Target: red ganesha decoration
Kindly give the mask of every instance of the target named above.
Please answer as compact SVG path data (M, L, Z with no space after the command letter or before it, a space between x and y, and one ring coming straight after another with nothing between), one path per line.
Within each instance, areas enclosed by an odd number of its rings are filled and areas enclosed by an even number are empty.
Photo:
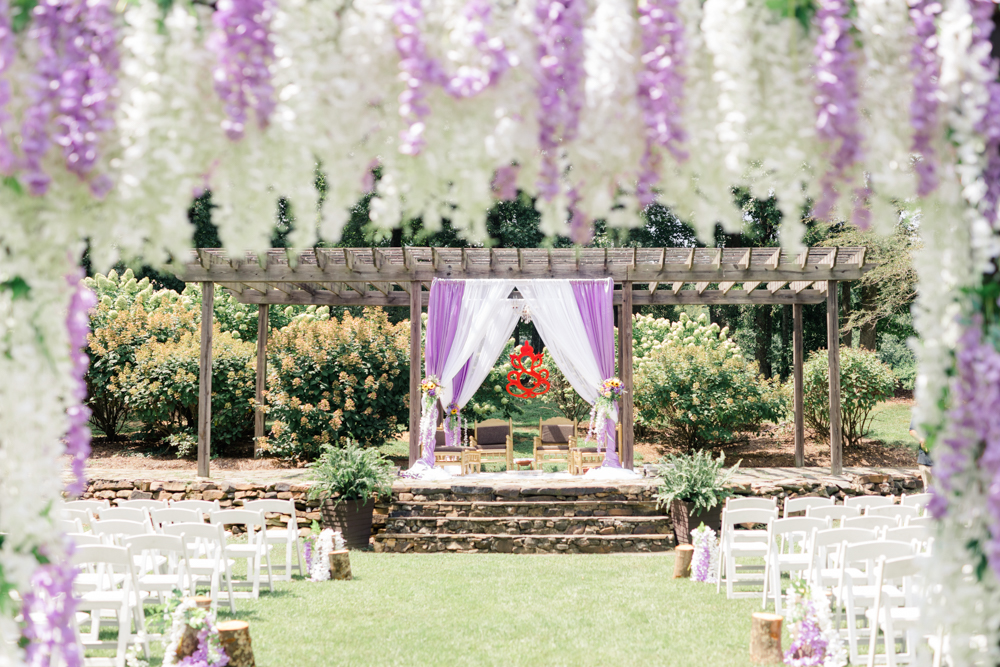
M536 353L530 343L525 342L521 347L510 354L510 361L514 370L508 373L508 383L505 389L510 395L525 399L538 397L546 393L550 387L548 370L542 367L544 353Z

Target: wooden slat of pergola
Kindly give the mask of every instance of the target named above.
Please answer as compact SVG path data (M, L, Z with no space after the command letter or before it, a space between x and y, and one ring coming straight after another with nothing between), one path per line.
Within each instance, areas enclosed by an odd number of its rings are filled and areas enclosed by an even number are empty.
M833 315L828 315L828 342L830 361L830 402L832 474L841 473L839 342L836 301L838 281L858 280L867 270L864 247L835 248L815 247L794 254L777 248L496 248L405 248L330 248L295 251L280 249L231 255L222 249L195 250L180 275L185 282L202 282L205 294L214 294L215 283L229 290L239 302L259 305L259 331L267 331L267 304L408 307L412 313L428 304L430 282L435 278L465 279L520 278L587 279L612 277L617 285L613 302L618 311L623 343L619 351L619 374L629 391L622 403L622 463L633 467L632 395L632 356L630 352L631 305L691 305L765 304L793 305L795 446L795 465L804 464L804 433L802 393L802 305L826 302ZM201 371L199 430L199 475L207 476L210 447L210 373L204 368L211 365L211 310L203 312ZM419 421L420 317L411 315L410 432L410 465L420 454L416 425ZM265 344L259 334L257 400L262 404ZM255 421L255 437L263 436L264 421L259 411Z

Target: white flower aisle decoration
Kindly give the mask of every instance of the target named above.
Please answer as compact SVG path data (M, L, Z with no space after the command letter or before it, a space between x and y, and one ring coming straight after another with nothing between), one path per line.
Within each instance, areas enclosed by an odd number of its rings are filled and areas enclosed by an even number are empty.
M309 573L309 580L315 582L330 580L330 566L329 555L335 551L339 551L345 548L346 543L340 531L335 531L329 528L320 531L318 525L314 522L312 535L305 540L304 553L306 564L306 568Z
M719 551L718 538L714 530L702 523L698 528L691 532L691 536L694 549L692 560L692 573L691 578L695 581L706 583L715 583L715 573L718 565Z
M166 643L163 660L163 667L225 667L229 661L229 657L222 648L214 615L208 610L198 607L193 598L184 598L179 601L173 597L164 614L170 623L170 631L165 639ZM192 654L178 660L176 654L189 627L197 633L197 648Z
M830 610L830 602L822 589L810 585L803 579L793 579L789 587L788 627L792 642L784 657L785 664L795 667L844 667L847 663L847 653L838 630L833 627Z

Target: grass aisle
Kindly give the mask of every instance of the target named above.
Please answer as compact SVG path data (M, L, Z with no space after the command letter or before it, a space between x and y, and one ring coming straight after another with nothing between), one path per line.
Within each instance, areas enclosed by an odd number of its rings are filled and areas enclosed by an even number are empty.
M257 600L238 600L236 617L249 620L258 665L262 667L354 665L602 665L658 665L712 667L748 664L750 612L760 610L760 598L729 600L715 592L715 586L672 579L673 555L581 555L535 556L492 554L399 555L351 552L354 582L283 582Z

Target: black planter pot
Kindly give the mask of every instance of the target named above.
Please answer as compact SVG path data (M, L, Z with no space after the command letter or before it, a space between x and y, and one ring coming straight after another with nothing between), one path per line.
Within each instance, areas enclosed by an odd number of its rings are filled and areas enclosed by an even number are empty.
M718 533L721 527L722 504L717 505L713 508L696 513L693 513L694 504L690 502L674 499L670 507L670 514L674 530L676 544L691 544L691 531L695 530L703 523Z
M340 531L349 548L363 548L369 546L369 541L372 532L374 500L370 498L363 500L345 500L334 506L334 501L329 499L325 500L321 508L323 527Z

